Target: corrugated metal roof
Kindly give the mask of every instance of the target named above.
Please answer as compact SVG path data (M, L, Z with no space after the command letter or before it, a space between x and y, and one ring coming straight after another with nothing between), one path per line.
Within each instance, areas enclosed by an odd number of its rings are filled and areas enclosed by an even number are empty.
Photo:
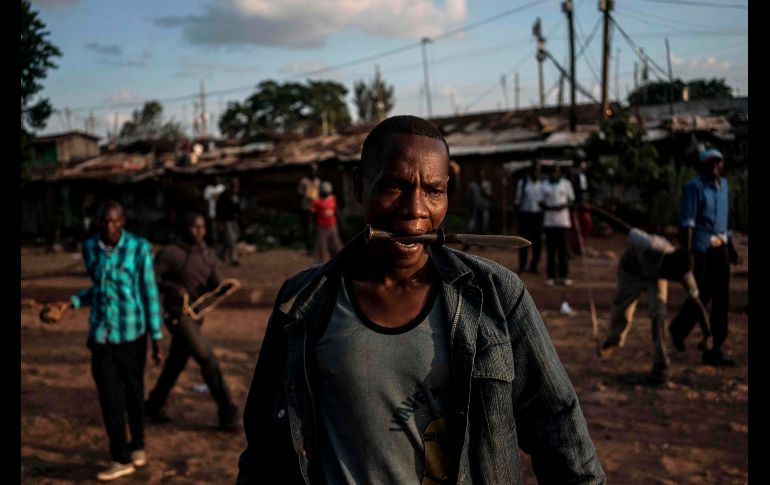
M368 125L352 126L343 133L290 140L275 141L270 144L252 144L241 147L221 147L203 153L195 165L179 167L172 155L167 153L160 167L152 167L152 154L115 153L99 156L69 167L49 167L35 170L36 177L45 179L108 178L137 181L169 173L206 174L224 171L250 171L279 166L303 165L333 160L347 162L359 160L363 142L372 127ZM479 113L430 119L444 134L452 157L535 151L542 148L570 148L583 145L591 134L598 131L599 105L579 105L576 110L578 123L576 133L567 131L569 109L552 107L541 109ZM657 108L646 110L650 118L642 120L648 128L646 139L652 141L663 139L674 131L710 130L725 139L734 134L727 116L704 113L693 116L675 116L666 120L655 119L656 115L664 112Z

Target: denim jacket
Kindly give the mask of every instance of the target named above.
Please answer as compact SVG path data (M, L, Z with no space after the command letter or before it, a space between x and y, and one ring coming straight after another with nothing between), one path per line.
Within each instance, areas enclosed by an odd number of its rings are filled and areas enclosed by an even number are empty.
M539 313L523 283L513 272L491 261L442 246L430 248L430 258L439 276L441 292L450 320L450 355L457 402L452 427L458 456L455 470L458 484L521 484L520 449L529 454L539 483L566 484L602 484L606 481L572 384L558 358ZM360 234L335 257L324 265L312 267L288 279L280 289L264 338L243 415L247 446L240 457L237 484L268 483L323 483L318 449L323 429L318 412L318 372L313 350L329 321L340 281L339 274L352 253L364 243Z

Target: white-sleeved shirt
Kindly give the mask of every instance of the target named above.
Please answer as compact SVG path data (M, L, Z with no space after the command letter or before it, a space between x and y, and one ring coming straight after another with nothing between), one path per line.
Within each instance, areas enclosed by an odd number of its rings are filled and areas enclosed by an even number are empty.
M208 214L210 218L214 219L216 216L216 205L218 197L225 191L225 187L222 183L214 185L207 185L204 189L203 195L208 204Z
M563 177L554 183L549 179L544 181L542 185L543 202L549 207L570 204L575 200L574 190L570 181ZM544 213L543 227L556 227L567 228L571 227L570 215L568 206L558 210L545 210Z
M527 176L518 181L515 200L515 205L518 206L520 211L525 212L543 212L539 204L543 197L542 190L542 180L533 180Z

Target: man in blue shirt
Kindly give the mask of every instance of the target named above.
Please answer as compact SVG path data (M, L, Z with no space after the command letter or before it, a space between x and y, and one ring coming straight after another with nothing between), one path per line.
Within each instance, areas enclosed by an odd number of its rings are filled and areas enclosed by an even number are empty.
M703 304L710 307L710 323L713 340L712 348L703 350L703 362L708 365L731 366L735 363L722 355L721 347L727 337L730 266L728 252L728 222L729 196L727 180L724 176L724 158L717 149L707 149L700 154L701 174L685 184L680 210L680 226L683 248L692 254L694 265L693 270ZM689 300L681 308L669 327L674 345L680 352L685 350L684 341L697 321L697 310Z
M92 375L96 385L109 442L112 465L97 474L97 479L105 481L133 473L136 467L147 464L144 449L144 392L143 377L147 349L146 334L150 334L153 349L152 356L154 364L158 365L162 359L162 349L158 342L162 337L159 297L154 274L152 249L149 241L122 229L125 222L122 207L117 202L109 201L101 206L97 214L98 234L84 241L82 245L83 261L94 285L72 296L69 301L56 303L62 314L69 308L91 305L87 346L91 350ZM126 413L132 441L128 444L126 433Z

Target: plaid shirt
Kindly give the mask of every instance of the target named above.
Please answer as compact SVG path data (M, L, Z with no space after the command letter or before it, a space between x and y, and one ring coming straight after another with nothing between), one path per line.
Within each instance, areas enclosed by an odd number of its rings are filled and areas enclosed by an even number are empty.
M117 245L110 249L104 247L97 235L84 241L82 245L83 260L89 275L94 283L91 287L83 290L71 297L74 309L86 305L92 305L89 321L89 338L100 344L108 343L119 344L133 341L145 334L148 326L152 340L162 340L161 319L159 297L155 279L151 244L145 239L123 230Z

